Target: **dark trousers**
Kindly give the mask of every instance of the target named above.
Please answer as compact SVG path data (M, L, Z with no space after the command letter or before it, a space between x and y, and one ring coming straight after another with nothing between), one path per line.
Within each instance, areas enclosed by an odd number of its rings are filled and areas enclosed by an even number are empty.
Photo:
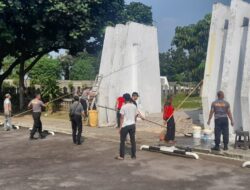
M37 131L38 131L40 135L41 138L42 136L42 123L40 117L41 119L41 112L33 112L33 114L32 114L34 122L33 127L30 134L30 136L32 139Z
M173 141L175 138L175 122L174 117L171 117L168 121L168 119L167 117L168 122L167 123L167 131L165 136L165 140L169 141Z
M81 143L82 127L82 119L81 115L74 115L74 116L71 122L72 126L72 138L74 143Z
M121 118L120 109L118 109L117 113L116 117L117 115L117 127L120 128L120 120Z
M120 157L124 158L125 154L125 143L127 134L131 135L130 136L131 146L131 157L134 158L136 157L136 150L135 133L135 125L128 125L130 126L126 126L121 129L120 136Z
M220 119L215 119L215 128L214 132L215 136L215 144L218 148L220 145L221 137L221 133L223 136L223 140L224 146L227 146L229 141L229 125L228 118L218 118Z

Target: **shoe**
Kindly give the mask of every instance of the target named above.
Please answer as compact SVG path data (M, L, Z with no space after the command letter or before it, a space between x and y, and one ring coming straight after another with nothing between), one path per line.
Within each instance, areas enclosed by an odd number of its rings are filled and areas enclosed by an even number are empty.
M41 138L39 139L45 139L47 137L43 135L39 137Z
M82 143L83 142L78 142L77 145L81 145Z
M218 146L216 146L210 149L213 151L220 151L220 148Z
M228 149L228 146L226 144L223 149L225 151L229 150Z
M28 138L31 140L38 140L38 138L32 137Z
M119 156L116 156L115 159L120 160L124 160L124 158Z
M136 160L136 156L132 157L131 158L131 159Z

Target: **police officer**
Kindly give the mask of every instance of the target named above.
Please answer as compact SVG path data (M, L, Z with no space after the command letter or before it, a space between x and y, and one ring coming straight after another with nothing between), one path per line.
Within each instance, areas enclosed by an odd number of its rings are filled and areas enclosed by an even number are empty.
M228 150L229 136L229 127L228 118L230 119L232 127L234 124L234 123L232 115L230 108L230 104L226 101L224 99L224 93L221 91L220 90L217 94L218 99L212 103L211 109L209 117L207 124L210 125L210 122L214 114L215 120L215 127L214 131L215 137L215 146L211 149L213 150L220 151L220 143L221 133L223 136L224 150Z
M86 115L85 114L85 112L81 103L78 96L74 96L74 101L72 105L70 107L70 111L69 109L71 122L72 128L72 135L73 143L79 145L83 144L82 143L81 141L82 129L82 116Z
M29 109L30 108L32 108L32 114L34 122L33 127L30 134L30 140L33 140L37 138L33 138L37 130L41 139L45 138L45 137L42 133L42 126L41 117L42 107L46 107L46 106L41 100L41 96L40 94L36 94L35 98L28 104Z

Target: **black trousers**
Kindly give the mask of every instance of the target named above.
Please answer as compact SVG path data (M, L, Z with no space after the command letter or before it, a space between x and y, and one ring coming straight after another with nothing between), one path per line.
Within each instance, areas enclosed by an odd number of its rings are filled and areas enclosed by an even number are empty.
M120 157L124 158L125 154L125 143L127 134L131 135L130 136L131 146L131 157L134 158L136 157L136 150L135 133L135 125L128 125L130 126L126 126L121 129L120 138Z
M82 127L82 116L80 115L74 115L74 116L71 122L72 126L72 138L74 143L81 143Z
M32 139L37 131L38 131L41 137L42 135L42 127L41 116L41 112L33 112L33 114L32 114L34 122L33 127L30 134L30 136Z
M221 133L223 136L223 142L225 147L225 145L227 146L229 142L229 125L228 118L218 118L220 119L215 119L215 128L214 132L215 136L215 144L218 148L220 146L221 138Z
M175 139L175 121L173 115L168 121L168 119L167 117L168 122L167 123L167 131L165 136L165 140L170 141L176 140Z
M117 113L116 117L117 115L117 127L120 128L120 117L121 119L120 109L118 109Z

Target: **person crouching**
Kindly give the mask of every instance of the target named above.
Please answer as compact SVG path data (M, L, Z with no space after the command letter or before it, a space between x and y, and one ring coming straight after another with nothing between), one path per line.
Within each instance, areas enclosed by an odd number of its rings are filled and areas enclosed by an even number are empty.
M168 96L164 106L164 112L163 114L164 124L167 125L167 131L165 137L165 141L166 141L171 144L172 143L174 143L175 137L175 127L174 112L174 108L172 104L173 99L172 96Z

